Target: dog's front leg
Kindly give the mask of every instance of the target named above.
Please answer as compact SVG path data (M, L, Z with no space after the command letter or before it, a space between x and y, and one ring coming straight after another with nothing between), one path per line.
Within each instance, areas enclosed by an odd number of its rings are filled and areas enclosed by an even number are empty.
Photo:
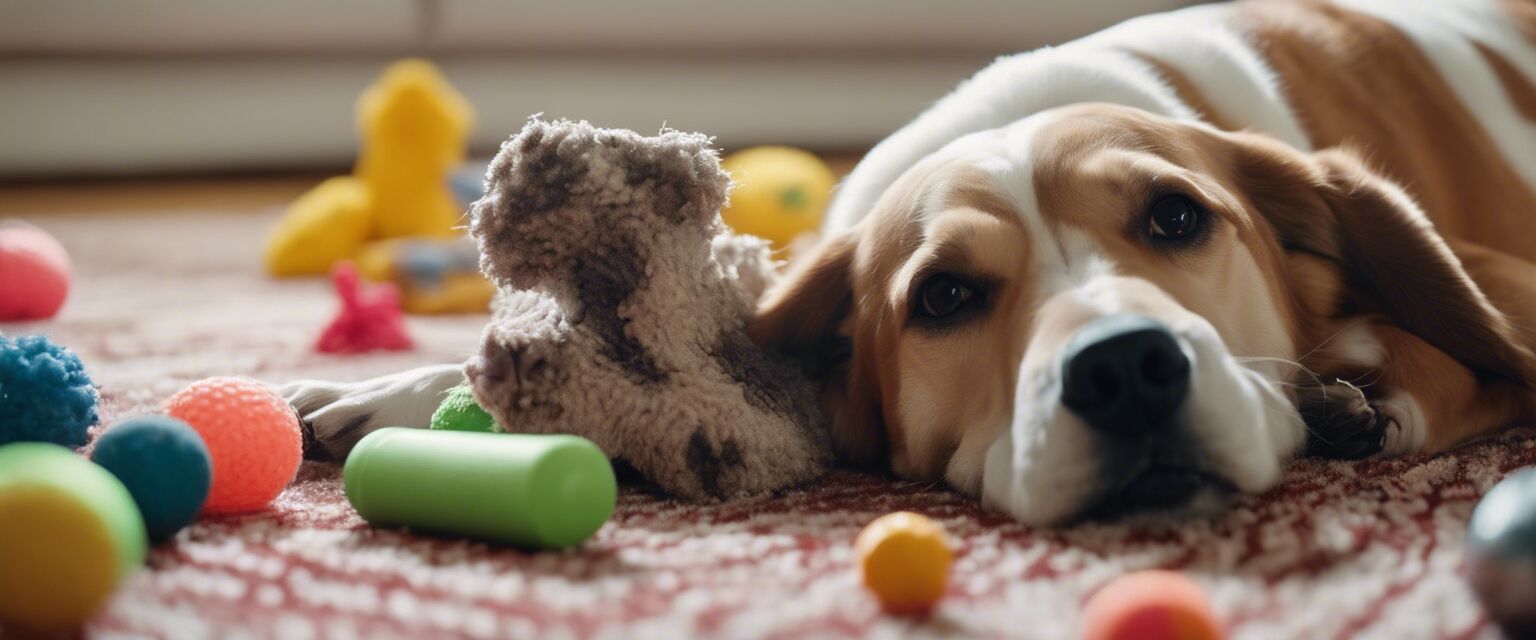
M379 428L397 426L425 428L447 391L464 381L462 366L456 364L423 367L359 382L337 383L309 380L293 382L282 387L281 394L295 409L301 419L306 434L305 451L307 456L321 455L343 460L361 438Z

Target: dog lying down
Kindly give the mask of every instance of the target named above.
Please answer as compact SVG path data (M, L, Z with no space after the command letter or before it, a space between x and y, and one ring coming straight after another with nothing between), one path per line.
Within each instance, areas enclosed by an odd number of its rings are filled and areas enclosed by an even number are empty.
M723 232L715 215L727 183L704 139L673 133L652 139L569 124L534 123L502 149L472 223L486 270L506 291L479 353L464 366L427 368L353 384L295 383L286 392L324 446L338 455L373 427L425 423L445 390L468 378L479 400L509 429L584 434L667 489L688 497L726 497L786 486L813 477L830 462L884 468L905 479L943 482L1029 524L1051 525L1131 513L1207 513L1235 493L1265 491L1298 454L1340 457L1439 451L1536 414L1536 122L1528 98L1536 95L1536 10L1500 2L1349 2L1228 2L1143 18L1064 46L1000 59L871 151L839 189L820 245L775 282L761 245Z

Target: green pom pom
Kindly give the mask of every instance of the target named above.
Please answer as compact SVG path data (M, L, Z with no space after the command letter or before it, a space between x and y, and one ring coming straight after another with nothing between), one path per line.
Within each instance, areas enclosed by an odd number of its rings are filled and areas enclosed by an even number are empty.
M448 391L444 400L432 416L430 426L431 430L441 430L499 432L494 420L475 400L469 386L466 384L457 386Z

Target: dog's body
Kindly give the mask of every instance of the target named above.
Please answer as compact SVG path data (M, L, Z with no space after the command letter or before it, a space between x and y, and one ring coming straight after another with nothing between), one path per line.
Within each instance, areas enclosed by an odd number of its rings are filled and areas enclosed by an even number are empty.
M825 379L823 397L839 454L848 461L885 466L910 479L941 480L1029 523L1052 524L1106 511L1197 508L1229 490L1260 491L1275 483L1286 460L1304 451L1341 457L1438 450L1536 414L1536 139L1536 2L1439 2L1342 0L1338 2L1256 2L1206 6L1138 19L1068 45L1000 59L873 150L845 182L828 216L828 237L762 302L751 332L760 343L799 358ZM405 398L367 392L388 382L294 385L288 394L318 429L364 414L399 423L423 423L437 393L459 380L438 369L392 379L416 390Z

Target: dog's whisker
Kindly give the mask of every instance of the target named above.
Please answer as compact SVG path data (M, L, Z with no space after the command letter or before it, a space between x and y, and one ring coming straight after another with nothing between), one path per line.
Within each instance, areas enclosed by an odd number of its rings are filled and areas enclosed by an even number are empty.
M1324 348L1334 340L1347 331L1367 321L1363 319L1360 319L1347 323L1327 338L1323 340L1310 350L1298 358L1298 361L1304 361Z
M1241 357L1235 359L1244 366L1244 370L1255 373L1259 373L1246 365L1250 362L1272 362L1290 365L1296 368L1311 377L1315 385L1326 389L1326 385L1319 374L1298 361L1272 357ZM1290 386L1299 388L1307 385L1299 383L1271 381L1278 385Z

